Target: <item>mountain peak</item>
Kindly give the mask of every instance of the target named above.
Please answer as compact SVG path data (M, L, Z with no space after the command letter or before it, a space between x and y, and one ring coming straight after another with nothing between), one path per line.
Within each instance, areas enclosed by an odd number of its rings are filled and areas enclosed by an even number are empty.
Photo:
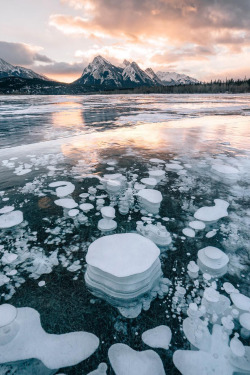
M106 64L110 64L110 62L109 62L104 58L100 55L96 56L93 60L91 64L97 64L101 65Z
M125 59L124 60L122 64L124 67L129 66L131 64L130 61L129 61Z

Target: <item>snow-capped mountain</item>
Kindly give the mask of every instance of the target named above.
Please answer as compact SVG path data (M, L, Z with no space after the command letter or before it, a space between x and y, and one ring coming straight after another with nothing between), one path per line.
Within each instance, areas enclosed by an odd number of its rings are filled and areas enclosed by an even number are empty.
M82 76L72 84L83 85L91 87L96 87L96 89L109 89L132 88L144 86L161 86L178 85L199 83L196 79L190 77L183 74L164 72L155 73L151 68L146 69L145 71L140 68L136 62L131 62L125 59L120 66L116 66L101 56L97 56L83 71Z
M100 86L120 88L123 86L123 82L122 73L123 69L121 67L117 67L109 62L101 56L97 56L83 71L82 75L79 79L74 82L74 84L83 84L89 86Z
M125 59L123 63L120 67L114 65L105 59L101 56L97 56L83 71L82 75L79 79L74 82L74 84L83 84L89 86L96 86L104 88L131 88L141 86L151 86L155 85L154 81L134 62L131 63Z
M154 80L150 78L150 76L140 68L136 62L129 63L129 62L125 60L123 64L127 64L123 71L122 75L125 85L127 84L130 86L154 86L155 84Z
M156 74L159 79L161 80L162 84L166 86L174 85L193 84L198 83L200 82L196 79L191 77L184 74L180 74L175 72L164 72L158 71Z
M28 79L32 79L35 78L45 80L49 80L48 78L42 75L40 75L29 69L18 66L15 66L11 64L0 58L0 78L9 77L16 77Z
M145 72L151 79L152 80L154 81L156 85L163 85L163 83L153 70L152 68L147 68L145 71Z

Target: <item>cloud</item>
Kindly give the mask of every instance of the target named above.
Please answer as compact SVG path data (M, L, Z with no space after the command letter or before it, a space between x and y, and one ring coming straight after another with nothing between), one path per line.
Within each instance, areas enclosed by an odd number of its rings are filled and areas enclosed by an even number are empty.
M50 22L51 25L66 33L82 33L86 35L96 35L114 37L120 37L132 39L137 43L141 40L143 41L148 37L163 37L173 42L204 44L216 42L219 33L231 30L250 30L249 16L250 12L250 0L221 0L128 0L124 1L110 0L63 0L63 2L77 9L82 13L82 17L80 16L76 17L64 15L52 15ZM245 39L243 33L240 41L238 38L232 38L231 43L244 43Z
M46 65L40 65L36 67L36 71L40 73L46 74L65 75L70 75L81 74L86 64L82 63L84 62L79 63L75 63L57 62L53 62L53 63Z
M151 61L158 64L161 64L165 62L170 63L186 60L207 60L211 55L215 55L216 53L215 49L213 48L202 46L197 45L197 46L182 48L181 50L161 51L161 53L155 54L152 56Z
M36 62L50 63L53 61L48 57L37 52L41 50L41 47L32 46L27 44L21 43L13 43L2 41L0 41L0 57L6 61L14 65L21 65L28 66L32 65Z

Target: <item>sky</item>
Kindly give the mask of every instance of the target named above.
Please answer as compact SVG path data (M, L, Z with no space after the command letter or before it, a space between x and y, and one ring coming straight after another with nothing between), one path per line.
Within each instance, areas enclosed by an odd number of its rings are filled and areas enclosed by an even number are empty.
M58 81L71 82L80 77L84 68L99 54L114 64L121 64L124 59L137 62L142 69L150 67L155 71L172 71L189 75L202 81L217 79L250 77L250 0L0 0L0 57L13 65L21 65Z

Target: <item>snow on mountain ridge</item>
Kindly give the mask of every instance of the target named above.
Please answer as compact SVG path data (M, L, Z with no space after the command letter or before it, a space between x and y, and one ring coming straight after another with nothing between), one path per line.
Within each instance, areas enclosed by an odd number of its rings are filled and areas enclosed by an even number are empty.
M160 79L157 75L153 70L152 68L147 68L145 71L145 72L156 84L163 85L162 81Z
M36 78L44 80L49 80L47 77L34 72L33 70L29 69L19 66L15 66L11 64L0 58L0 78L14 76L12 77L29 78L31 79Z
M184 74L180 74L175 72L166 72L158 71L156 74L162 82L163 84L168 85L172 85L189 84L193 84L198 83L200 82L196 79L191 77Z

